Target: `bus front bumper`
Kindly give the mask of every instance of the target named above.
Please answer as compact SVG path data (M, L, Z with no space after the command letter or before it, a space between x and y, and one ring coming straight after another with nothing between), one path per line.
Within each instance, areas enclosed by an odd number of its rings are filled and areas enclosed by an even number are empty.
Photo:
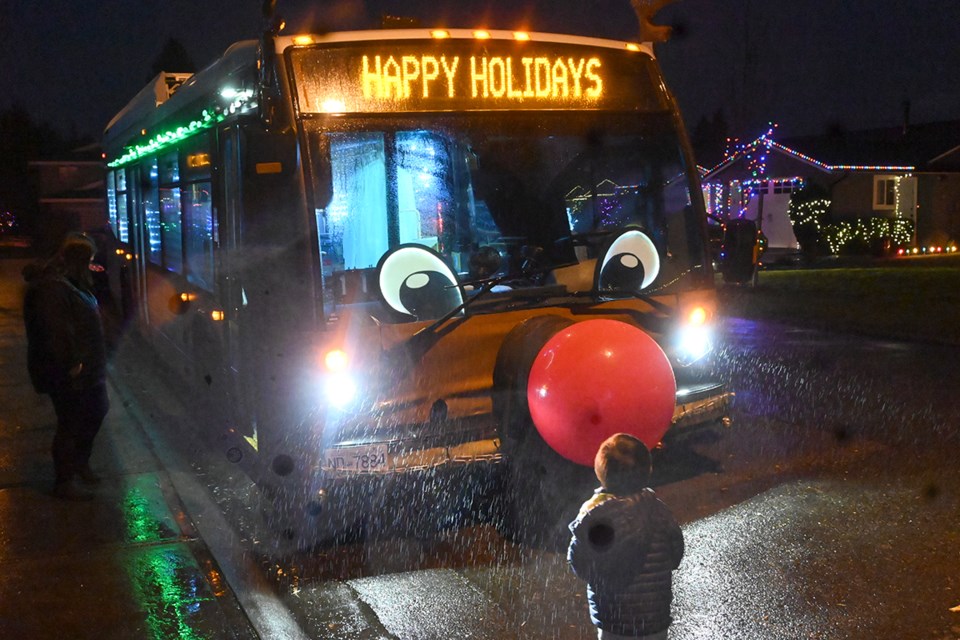
M677 393L677 400L670 430L687 430L700 426L707 426L718 423L728 427L731 422L729 414L734 404L735 396L733 392L727 391L722 383L709 382L678 386Z

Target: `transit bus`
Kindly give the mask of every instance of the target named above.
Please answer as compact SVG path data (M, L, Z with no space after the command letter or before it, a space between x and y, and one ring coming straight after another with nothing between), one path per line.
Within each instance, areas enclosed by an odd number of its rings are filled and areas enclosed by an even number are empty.
M253 479L279 539L301 547L357 531L418 528L420 510L438 522L490 516L504 531L521 537L536 521L557 532L593 482L591 465L598 443L613 432L630 431L654 448L673 433L726 420L733 394L711 376L710 356L716 301L698 174L675 102L666 87L649 44L534 32L416 28L286 36L274 32L232 45L215 63L195 74L162 73L110 121L103 138L110 224L128 259L123 296L129 325L189 390L191 403L216 408L209 426L225 453Z

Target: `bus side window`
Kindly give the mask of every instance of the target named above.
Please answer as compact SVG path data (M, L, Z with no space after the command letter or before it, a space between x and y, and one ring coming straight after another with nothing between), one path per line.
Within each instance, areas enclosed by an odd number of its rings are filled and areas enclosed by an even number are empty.
M180 173L177 150L159 156L160 208L160 229L163 264L166 269L178 273L183 273L182 244L182 220L180 182Z
M185 256L188 268L188 280L209 291L213 291L214 277L214 246L217 241L217 232L211 206L211 182L199 182L183 186L184 230L184 240Z
M158 185L158 165L156 156L148 159L141 167L142 206L144 215L147 258L150 263L157 265L162 265L162 249L161 224Z
M119 241L125 243L130 242L129 229L128 195L127 182L127 173L129 169L123 168L115 170L116 208L117 206L116 221L116 235Z
M211 186L212 140L208 134L201 134L185 142L180 154L180 189L182 209L183 261L188 281L211 292L214 287L214 248L218 242L218 229L212 208Z

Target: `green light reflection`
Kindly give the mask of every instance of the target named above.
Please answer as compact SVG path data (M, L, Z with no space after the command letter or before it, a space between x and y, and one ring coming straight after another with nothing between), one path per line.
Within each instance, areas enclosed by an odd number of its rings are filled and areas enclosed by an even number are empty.
M191 552L182 546L172 544L160 546L139 548L127 566L127 571L132 584L135 599L146 616L145 623L149 638L156 640L205 640L209 637L196 627L201 622L203 603L215 601ZM160 542L163 538L159 533L165 526L151 513L149 497L138 487L134 486L129 488L122 502L129 540L136 542Z

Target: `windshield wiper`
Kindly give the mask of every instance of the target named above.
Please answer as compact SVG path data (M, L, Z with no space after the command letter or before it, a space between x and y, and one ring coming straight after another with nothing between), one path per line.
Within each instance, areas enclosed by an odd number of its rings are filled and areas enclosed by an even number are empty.
M465 299L456 307L452 309L428 326L421 329L414 334L413 337L425 332L432 333L438 328L446 322L475 303L477 299L481 298L495 286L509 278L509 273L502 276L484 281L480 289L470 297ZM472 283L462 283L465 284L475 284L481 281L476 281ZM464 286L462 285L451 285L454 286Z
M508 273L494 278L467 282L455 286L474 286L480 283L480 287L470 298L465 298L461 304L452 309L429 325L416 332L412 337L425 333L433 333L446 322L461 312L472 306L480 299L493 290L494 287L502 283L517 278L517 274ZM578 263L568 263L547 268L531 269L523 269L518 277L529 278L546 274L555 269L572 266ZM539 287L529 289L529 296L534 297L543 297L545 292ZM517 297L523 297L525 289L516 289ZM555 289L558 294L560 289ZM563 291L567 291L564 286Z

